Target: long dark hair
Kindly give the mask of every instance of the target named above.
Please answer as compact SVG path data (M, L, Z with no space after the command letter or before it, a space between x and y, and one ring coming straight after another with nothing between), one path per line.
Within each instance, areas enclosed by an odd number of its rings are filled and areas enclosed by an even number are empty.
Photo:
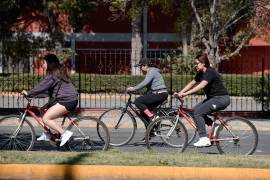
M51 74L62 80L67 81L65 82L69 82L70 78L67 73L64 66L62 66L59 60L55 54L47 54L44 58L47 63L46 75L47 74Z

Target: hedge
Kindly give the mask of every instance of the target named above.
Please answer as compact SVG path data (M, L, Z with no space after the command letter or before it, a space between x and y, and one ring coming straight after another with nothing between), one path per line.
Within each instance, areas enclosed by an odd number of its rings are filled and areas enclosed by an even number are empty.
M143 80L144 76L118 75L111 75L89 74L75 74L71 77L74 83L78 90L82 93L97 93L101 92L114 93L121 93L125 92L126 88L130 86L133 86ZM253 96L259 92L260 92L260 76L254 75L237 75L223 75L223 78L230 95L237 96ZM3 76L5 75L0 76L1 86L1 91L5 91L20 92L24 89L29 90L44 77L40 75L30 74L24 74L14 74ZM179 90L185 86L189 81L193 79L194 75L173 75L172 82L172 92ZM164 79L168 89L171 90L170 83L172 77L168 74L164 74Z

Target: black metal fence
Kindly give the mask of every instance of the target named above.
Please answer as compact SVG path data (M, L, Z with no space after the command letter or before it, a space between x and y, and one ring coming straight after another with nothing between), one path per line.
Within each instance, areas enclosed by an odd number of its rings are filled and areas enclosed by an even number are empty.
M140 82L143 78L138 69L133 68L131 64L131 49L77 49L76 54L76 58L73 62L74 73L72 77L74 83L80 93L80 99L79 108L108 108L121 106L125 103L127 96L125 92L126 88ZM268 110L268 99L270 82L268 74L270 59L264 48L264 53L257 55L255 49L253 54L243 52L242 55L229 61L224 62L219 65L219 70L222 76L231 96L231 104L225 111L250 111L259 112ZM0 108L8 111L18 107L17 101L18 93L24 89L30 89L42 79L43 75L35 73L35 70L32 58L11 60L2 58L0 64ZM147 57L151 59L162 71L167 87L171 93L181 89L194 77L193 65L191 61L187 61L179 58L177 50L161 49L147 50ZM197 103L203 99L203 95L201 93L187 97L185 103L188 108L192 108ZM177 102L169 98L167 106L177 106ZM44 99L35 100L38 106L43 104L48 100Z

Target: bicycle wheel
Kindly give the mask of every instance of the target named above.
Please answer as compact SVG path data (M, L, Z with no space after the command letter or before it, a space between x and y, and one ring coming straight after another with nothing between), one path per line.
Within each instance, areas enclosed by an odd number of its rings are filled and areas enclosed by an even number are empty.
M75 123L68 125L67 129L73 132L73 134L71 138L68 142L69 149L72 151L94 151L101 150L106 151L108 148L110 139L108 130L105 124L97 119L97 118L89 116L83 116L72 121ZM99 126L99 131L97 131L97 126Z
M26 151L30 151L35 143L36 137L34 129L31 123L26 119L24 119L23 123L21 123L22 121L20 116L12 115L8 116L6 116L0 119L0 150L11 150Z
M129 143L134 136L135 135L135 131L137 127L136 121L134 117L131 113L131 112L127 110L128 111L123 112L123 108L115 108L105 111L99 118L99 120L105 123L109 131L110 135L110 145L113 146L122 146Z
M188 140L187 145L188 145L196 138L197 132L195 128L185 119L183 117L179 116L180 120L186 128L188 135ZM169 116L173 116L174 117L178 114L178 110L173 108L166 110L166 114ZM188 117L190 120L194 122L193 116L189 112L185 112L185 113Z
M225 127L221 125L219 127L217 130L216 139L217 139L216 144L218 149L221 154L231 154L248 155L253 154L257 147L258 141L258 136L257 131L254 125L248 120L244 118L240 117L232 117L234 118L230 118L225 121Z
M176 118L167 116L168 117L161 117L150 123L147 129L146 134L146 144L148 149L165 152L172 151L183 152L187 146L188 136L186 129L182 123L179 120L177 124L175 123L175 119Z

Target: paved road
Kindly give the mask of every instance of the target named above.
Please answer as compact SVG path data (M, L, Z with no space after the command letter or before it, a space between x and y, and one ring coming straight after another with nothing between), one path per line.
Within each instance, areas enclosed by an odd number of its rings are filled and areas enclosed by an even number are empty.
M259 155L269 155L270 153L270 121L255 120L251 119L257 128L259 136L259 140L257 148L254 154ZM118 149L122 151L138 152L139 151L146 151L147 149L144 143L139 142L143 138L145 130L142 128L138 128L134 138L133 139L129 144L121 147L114 147L114 149ZM219 153L215 145L211 147L205 148L196 148L191 145L189 145L185 151L186 152L193 152L204 153L217 154ZM55 150L65 151L65 149L59 149L53 146L51 146L49 142L37 142L34 148L34 150L41 151L46 150L50 151ZM41 129L37 129L37 135L41 134Z
M253 122L257 129L259 134L259 141L257 149L255 153L256 154L270 154L270 120L260 119L249 119ZM138 129L132 141L128 145L121 147L119 147L120 150L127 151L143 151L147 149L144 143L137 143L143 138L145 130L145 129L141 128L144 126L139 122L137 122L138 124ZM37 142L35 145L34 150L58 150L58 148L52 146L47 142ZM210 153L218 153L217 149L215 146L208 148L200 148L198 149L191 146L190 146L185 150L188 151L192 151ZM94 112L90 112L91 116L99 117L102 112L103 111L98 111ZM41 129L36 126L35 127L37 137L42 133ZM60 149L63 150L65 149Z

